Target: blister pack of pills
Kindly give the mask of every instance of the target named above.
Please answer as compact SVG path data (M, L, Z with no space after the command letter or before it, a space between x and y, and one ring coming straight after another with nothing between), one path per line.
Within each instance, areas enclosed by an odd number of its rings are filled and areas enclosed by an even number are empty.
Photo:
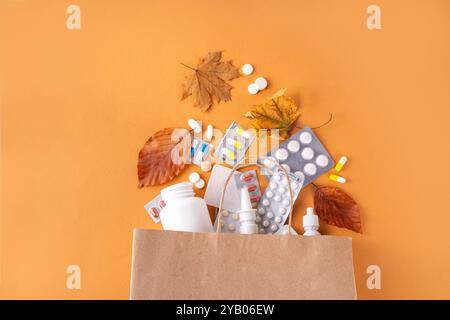
M257 205L257 213L255 222L258 226L259 233L264 234L274 234L280 232L286 220L290 213L290 206L291 202L289 193L288 184L290 184L294 203L304 183L304 179L288 172L289 180L285 175L283 171L279 169L275 169L268 186Z
M161 197L161 195L159 195L153 199L145 205L144 206L145 210L147 211L149 215L155 223L159 223L160 221L160 213L161 209L165 206L164 202Z
M227 130L218 147L215 153L217 158L232 166L236 165L244 157L247 150L253 141L255 137L253 133L247 130L240 126L234 121Z
M251 170L241 173L239 172L234 175L234 181L230 180L230 186L227 187L227 189L232 186L233 190L235 190L239 200L237 206L241 207L240 200L240 190L243 188L247 188L250 196L250 200L254 208L257 204L261 196L261 191L259 183L257 178L257 174L256 170ZM240 220L238 212L239 210L232 211L223 209L222 211L221 224L221 232L228 233L238 233L240 228ZM217 227L218 219L218 208L216 211L216 220L214 224L215 228ZM231 184L234 182L235 185Z
M206 160L211 151L213 147L213 145L208 143L201 139L196 137L193 137L190 152L191 163L192 163L198 166L201 166L202 161Z
M330 155L310 128L306 127L291 136L291 137L277 147L270 151L265 157L262 157L257 161L271 168L275 166L273 160L277 161L289 172L293 173L298 177L304 179L303 186L307 185L323 174L330 170L334 166L334 162Z
M235 182L238 190L243 189L241 188L246 188L249 193L250 198L253 208L255 208L261 196L261 192L259 182L257 176L256 170L245 171L234 176Z

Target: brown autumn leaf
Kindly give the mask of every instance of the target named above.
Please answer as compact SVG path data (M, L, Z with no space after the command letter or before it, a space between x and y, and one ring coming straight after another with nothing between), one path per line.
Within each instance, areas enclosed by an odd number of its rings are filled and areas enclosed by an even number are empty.
M272 96L266 99L263 103L253 106L251 110L244 115L244 116L253 120L253 126L256 130L265 129L278 129L281 137L287 138L291 129L292 129L294 123L300 115L300 112L293 99L285 95L286 89L281 89Z
M314 206L316 213L322 220L328 224L349 229L362 234L362 226L359 206L350 196L338 188L334 187L320 187L316 189L314 197Z
M184 64L183 65L193 70L195 72L186 78L182 87L183 89L181 101L192 95L194 99L194 106L206 111L214 104L218 104L222 101L226 102L231 100L231 92L232 86L225 82L239 77L239 69L233 65L231 61L221 62L222 54L222 51L210 52L204 58L200 59L196 68L191 67Z
M156 185L163 184L171 180L179 174L184 168L187 161L191 142L189 131L185 129L166 128L157 132L148 139L139 153L137 168L138 170L139 188Z

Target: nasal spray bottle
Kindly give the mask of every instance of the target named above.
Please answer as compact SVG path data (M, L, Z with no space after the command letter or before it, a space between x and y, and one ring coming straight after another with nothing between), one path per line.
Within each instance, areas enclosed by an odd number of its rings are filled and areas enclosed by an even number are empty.
M240 223L241 221L239 232L241 234L254 234L258 233L258 228L255 222L256 216L256 209L253 209L251 204L249 192L248 192L247 188L241 188L241 209L238 213L240 218Z
M303 224L304 232L303 236L312 236L321 235L318 231L319 227L319 221L318 216L314 214L314 210L312 207L308 207L306 213L303 217Z

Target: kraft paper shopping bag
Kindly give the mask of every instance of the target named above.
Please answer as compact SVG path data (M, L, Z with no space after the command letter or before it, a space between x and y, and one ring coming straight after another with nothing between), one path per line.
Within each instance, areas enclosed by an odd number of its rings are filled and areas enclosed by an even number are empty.
M356 299L356 294L353 265L351 238L332 236L315 236L311 237L288 235L247 235L216 233L192 233L169 231L135 229L134 233L131 286L131 299L309 299Z

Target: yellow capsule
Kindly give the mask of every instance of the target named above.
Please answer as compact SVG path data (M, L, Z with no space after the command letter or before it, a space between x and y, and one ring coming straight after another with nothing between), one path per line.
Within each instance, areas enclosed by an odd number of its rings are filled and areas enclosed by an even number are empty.
M347 161L347 157L346 156L342 156L338 162L335 167L335 170L339 172L339 170L340 172Z
M243 144L239 141L235 139L231 138L228 138L227 141L227 143L234 147L238 148L236 149L241 149L243 148Z
M250 134L246 131L240 127L236 127L235 132L239 135L247 139L251 138L250 137Z
M235 160L236 156L234 152L226 148L222 148L221 150L223 155L227 156L229 159L234 160Z
M334 174L330 174L329 177L330 180L341 183L346 183L346 179L345 178Z

